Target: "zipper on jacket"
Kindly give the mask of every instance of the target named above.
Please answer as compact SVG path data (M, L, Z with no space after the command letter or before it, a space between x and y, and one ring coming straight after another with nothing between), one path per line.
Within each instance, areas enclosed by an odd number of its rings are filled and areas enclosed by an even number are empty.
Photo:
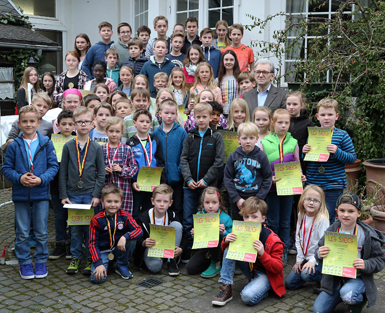
M168 148L167 150L168 147L167 142L167 137L168 133L165 133L166 145L166 153L165 164L167 176L167 178L169 177L168 170L167 155L168 155L167 152Z
M201 153L202 149L203 141L205 135L204 133L203 137L201 137L200 147L199 152L198 159L197 174L197 178L196 182L198 183L199 179L199 173L200 163Z
M49 144L49 139L44 145L40 147L40 148L35 155L33 161L34 162L37 156L42 150L43 148ZM28 190L28 199L30 202L30 195L31 187L29 187Z

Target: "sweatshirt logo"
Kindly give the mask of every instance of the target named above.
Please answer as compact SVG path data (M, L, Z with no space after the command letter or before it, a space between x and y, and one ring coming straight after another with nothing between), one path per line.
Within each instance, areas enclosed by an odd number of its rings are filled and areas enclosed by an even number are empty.
M123 222L118 222L117 226L118 230L122 230L124 225L123 226Z

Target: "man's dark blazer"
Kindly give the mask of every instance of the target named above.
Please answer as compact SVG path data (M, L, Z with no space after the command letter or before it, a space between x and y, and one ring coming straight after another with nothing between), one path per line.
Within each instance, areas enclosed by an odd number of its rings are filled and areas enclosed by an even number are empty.
M286 95L288 91L271 85L271 87L268 93L264 106L268 107L273 113L276 109L281 108L286 109ZM258 107L258 97L257 86L255 88L243 94L243 99L247 102L249 109L251 121L253 120L252 114L255 108Z

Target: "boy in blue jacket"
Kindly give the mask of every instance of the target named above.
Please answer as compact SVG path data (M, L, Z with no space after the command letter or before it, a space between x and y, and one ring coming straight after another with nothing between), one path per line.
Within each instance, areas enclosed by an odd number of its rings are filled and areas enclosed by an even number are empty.
M157 89L154 85L154 75L159 72L163 72L170 76L172 70L175 66L175 64L171 62L168 58L165 58L165 54L169 51L167 50L168 44L166 40L162 39L156 39L153 50L155 55L150 57L150 60L145 63L141 70L140 74L143 74L149 78L150 94Z
M24 133L11 142L6 153L2 171L4 175L12 184L12 199L14 203L15 211L15 224L16 230L15 253L20 265L20 274L23 279L43 278L47 276L48 272L46 266L46 262L49 255L48 248L48 234L47 230L48 212L48 205L50 197L50 181L52 181L59 169L55 150L53 144L48 137L43 136L36 130L40 123L39 114L37 110L34 106L25 106L19 112L19 119L18 123ZM31 219L33 223L33 230L36 239L35 268L34 272L28 239L30 230Z
M101 41L93 45L88 51L84 60L82 64L82 70L89 76L90 80L94 79L93 72L93 66L96 61L105 61L106 52L111 46L114 42L111 39L113 33L112 29L112 25L108 22L101 22L98 26L99 30L99 34L101 37Z
M154 131L153 136L158 138L162 147L163 154L165 162L165 169L168 180L168 185L172 187L174 191L173 196L173 202L170 209L175 213L179 220L183 220L183 179L180 164L180 157L183 147L184 141L187 135L185 130L175 121L178 115L177 102L166 98L160 105L159 115L162 120L161 126Z
M145 166L150 167L164 167L164 162L162 150L159 139L149 134L149 131L152 126L152 115L146 109L140 109L135 112L133 116L133 124L137 130L137 134L133 136L129 139L128 144L132 149L139 171L141 167ZM151 192L140 191L139 185L137 181L138 173L133 179L133 216L135 220L139 217L140 209L141 207L143 211L151 208ZM161 183L167 181L165 174L163 170L161 179Z
M200 33L200 37L199 39L202 43L202 49L204 53L206 60L211 66L213 70L214 75L214 79L218 77L219 71L222 55L221 51L217 49L212 46L211 45L214 40L214 32L212 29L208 28L204 28Z

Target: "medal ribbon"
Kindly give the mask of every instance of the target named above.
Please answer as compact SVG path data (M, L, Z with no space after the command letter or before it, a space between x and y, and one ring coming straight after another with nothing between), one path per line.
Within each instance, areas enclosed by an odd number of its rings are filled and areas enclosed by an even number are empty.
M105 217L106 215L108 230L109 231L110 247L111 251L115 244L115 238L117 227L117 213L115 213L114 220L114 232L112 235L110 223L108 218L107 217L105 212L104 211Z
M284 158L283 151L283 144L286 137L286 134L281 141L279 145L280 162L281 163L283 163L283 156Z
M84 156L82 163L80 161L80 153L78 144L78 140L76 136L75 141L77 154L78 166L79 176L81 179L84 169L84 167L86 159L88 152L89 145L90 143L90 138L88 138L86 146L86 148Z
M114 161L120 146L120 143L118 143L118 146L116 150L112 159L112 163L110 162L109 153L109 143L107 143L107 157L110 168L112 168L112 166L114 163Z
M300 233L303 225L303 234L302 243L300 240L300 244L305 257L306 256L308 251L311 235L313 228L315 220L315 217L314 217L308 237L307 244L306 243L306 213L301 223Z
M138 135L136 133L136 136L138 139L140 143L144 153L146 161L147 166L150 167L152 160L152 144L149 134L148 136L148 140L147 138L150 148L150 155L148 155L146 148L142 143L142 142Z
M32 156L31 147L26 138L23 136L24 141L27 143L29 155L30 165L30 170L32 173L33 169L33 163ZM35 139L36 137L37 139L37 134L36 132L33 138L32 137L31 144Z
M155 225L155 210L153 207L152 215L153 223L151 223ZM166 220L166 214L165 212L163 219L163 226L165 226Z
M356 223L353 234L356 235L357 235L358 230L357 229L357 225ZM338 232L339 232L340 226L338 226L337 231Z

